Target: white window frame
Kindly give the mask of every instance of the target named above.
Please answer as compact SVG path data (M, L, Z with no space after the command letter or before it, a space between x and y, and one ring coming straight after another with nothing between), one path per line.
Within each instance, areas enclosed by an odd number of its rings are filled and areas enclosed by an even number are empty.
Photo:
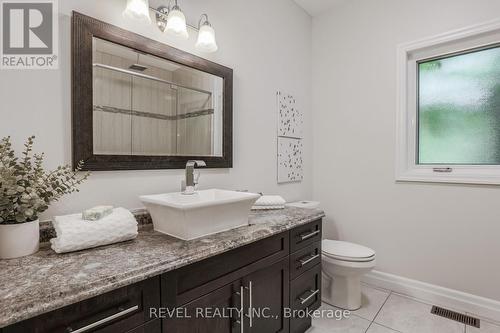
M396 142L396 181L432 182L474 184L500 184L500 165L420 165L416 163L417 143L417 61L456 53L500 43L500 19L489 22L453 31L421 40L399 45L397 51L397 112L396 131L397 135Z

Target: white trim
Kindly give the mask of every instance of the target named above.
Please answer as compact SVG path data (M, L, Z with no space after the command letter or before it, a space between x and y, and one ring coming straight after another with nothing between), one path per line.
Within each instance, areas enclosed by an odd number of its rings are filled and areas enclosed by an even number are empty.
M465 50L500 42L500 19L459 29L446 33L415 41L398 45L397 50L397 109L396 132L396 154L395 177L397 181L435 182L454 183L491 184L500 185L500 166L454 166L448 165L424 166L415 164L416 136L416 122L414 118L410 118L410 114L416 115L416 110L408 109L416 107L416 103L410 103L409 100L415 98L415 92L410 93L410 84L415 76L416 66L409 66L419 59L428 58L433 51L436 55ZM454 170L450 173L438 173L433 171L433 167L449 167Z
M390 290L395 292L422 300L431 304L450 308L457 311L469 313L496 321L500 321L500 301L498 301L451 289L419 281L375 270L365 275L362 279L362 281L373 286Z

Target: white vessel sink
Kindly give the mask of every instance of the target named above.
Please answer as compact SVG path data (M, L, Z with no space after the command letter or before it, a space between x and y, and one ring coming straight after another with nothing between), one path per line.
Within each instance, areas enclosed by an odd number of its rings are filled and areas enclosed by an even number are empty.
M259 194L215 189L197 191L191 195L185 195L181 193L171 193L140 196L141 200L148 210L152 218L155 231L163 233L185 240L189 240L246 225L248 225L248 217L252 206L260 196Z

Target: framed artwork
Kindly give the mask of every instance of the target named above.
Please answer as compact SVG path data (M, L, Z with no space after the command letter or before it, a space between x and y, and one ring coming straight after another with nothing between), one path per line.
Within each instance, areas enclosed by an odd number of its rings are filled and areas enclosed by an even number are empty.
M297 106L296 100L294 96L290 94L279 91L277 93L278 121L278 136L284 137L303 138L304 115Z
M278 183L299 182L303 180L303 144L301 139L278 137Z

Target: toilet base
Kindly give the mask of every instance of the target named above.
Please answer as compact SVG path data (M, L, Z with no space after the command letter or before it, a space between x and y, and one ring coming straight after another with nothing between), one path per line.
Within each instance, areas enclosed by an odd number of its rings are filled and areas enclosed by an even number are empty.
M334 276L331 278L322 273L322 300L326 303L342 309L353 311L359 309L362 305L361 283L360 276L350 276L346 277L342 276Z

